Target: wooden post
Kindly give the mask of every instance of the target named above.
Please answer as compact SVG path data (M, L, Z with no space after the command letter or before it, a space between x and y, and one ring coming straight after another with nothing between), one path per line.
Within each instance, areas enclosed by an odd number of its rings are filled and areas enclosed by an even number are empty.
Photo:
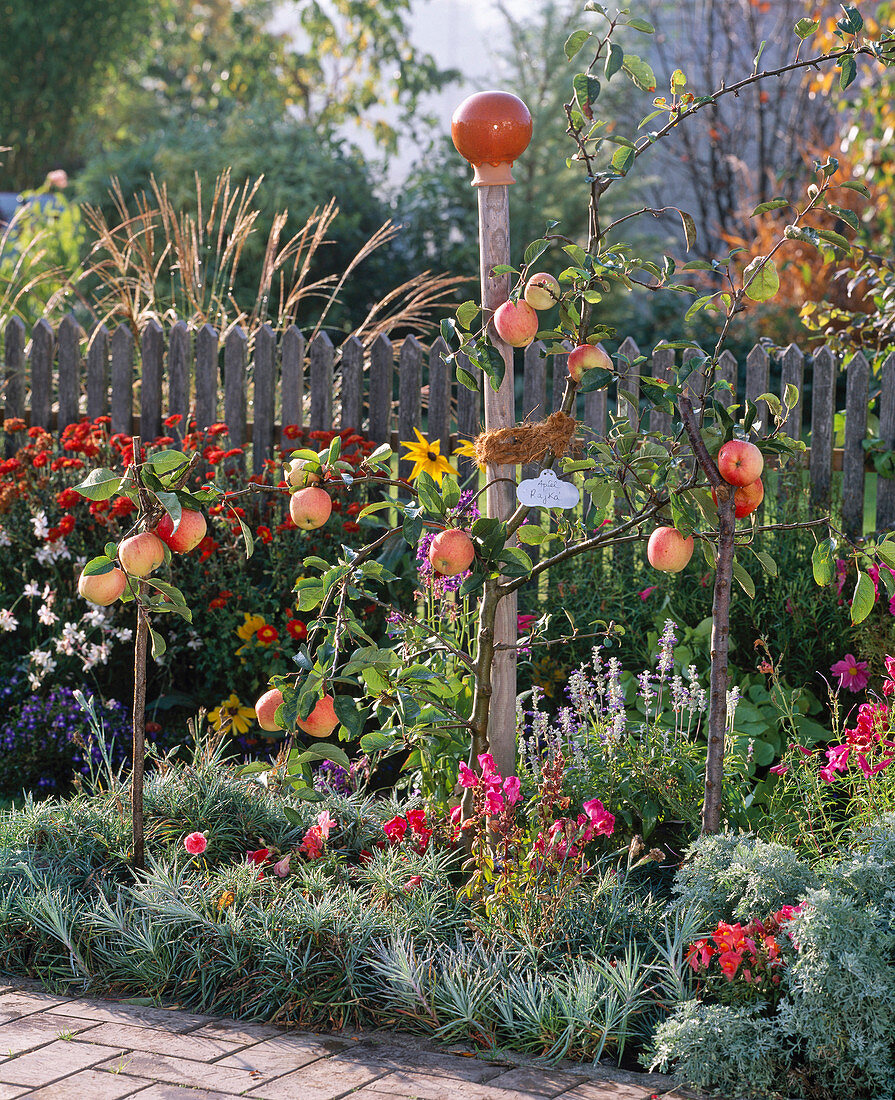
M486 319L509 298L509 276L493 274L494 267L510 264L510 247L508 186L514 182L509 166L527 147L531 137L531 117L524 102L505 92L484 92L468 97L456 110L452 119L452 138L460 154L476 167L473 185L478 188L481 300ZM516 769L516 680L517 602L515 593L497 603L493 625L493 662L486 669L491 691L486 730L488 747L501 774L514 776ZM486 431L515 425L513 348L502 342L489 321L489 336L506 364L504 378L496 392L484 378L484 422ZM515 465L489 465L485 471L489 486L486 493L487 517L507 520L515 509ZM477 693L487 694L487 685L478 683Z

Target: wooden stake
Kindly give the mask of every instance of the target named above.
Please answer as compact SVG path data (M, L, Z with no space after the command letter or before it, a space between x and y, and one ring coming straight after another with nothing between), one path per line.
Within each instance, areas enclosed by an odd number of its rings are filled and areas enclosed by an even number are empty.
M510 264L508 185L487 185L478 187L481 288L483 309L492 313L509 298L509 279L507 275L493 276L493 267ZM492 691L487 728L488 742L497 769L503 776L514 775L516 770L516 648L505 648L495 651L492 672ZM492 341L501 353L505 364L504 379L498 391L493 390L488 380L484 379L484 418L486 431L515 425L513 348L501 341L491 325L489 330ZM487 516L507 520L515 509L515 466L491 466L486 469L487 480L507 479L489 486L486 496ZM496 646L515 647L517 640L517 601L515 593L500 600L495 613L493 641Z

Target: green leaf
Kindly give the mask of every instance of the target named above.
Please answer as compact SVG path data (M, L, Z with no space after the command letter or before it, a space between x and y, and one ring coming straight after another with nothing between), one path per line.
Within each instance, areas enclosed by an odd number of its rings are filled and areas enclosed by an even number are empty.
M95 502L108 500L117 492L123 479L113 471L103 468L92 470L84 481L74 487L77 492L87 499Z
M613 155L610 164L614 171L623 176L627 173L635 158L635 152L633 148L623 146L617 149Z
M238 520L245 548L246 561L251 557L254 551L254 541L250 530L241 517L234 512Z
M755 587L752 578L739 562L733 561L733 576L737 581L745 593L751 598L755 598Z
M377 466L386 463L392 456L394 452L389 444L383 443L378 446L366 459L367 466Z
M395 501L387 499L375 502L364 507L357 516L358 520L381 511L395 507Z
M812 570L815 582L819 585L824 587L830 585L835 579L836 542L831 538L827 538L819 541L812 554Z
M862 622L869 614L875 604L875 588L872 580L866 573L859 571L857 581L851 603L850 612L851 621L856 624Z
M819 26L819 21L807 18L803 18L798 21L795 26L794 31L799 38L803 40L815 33Z
M150 455L147 459L147 464L151 465L156 473L162 476L172 473L177 470L183 470L190 460L184 453L174 450L163 450Z
M827 209L849 225L857 233L860 228L860 222L856 213L835 204L829 203Z
M524 265L527 266L533 263L546 251L549 246L549 242L545 239L538 239L531 242L525 250L523 261Z
M387 734L381 731L365 734L360 741L360 746L363 752L370 753L389 750L394 747L398 740L396 736Z
M763 257L757 257L746 268L743 274L746 296L757 302L764 302L773 297L779 289L780 282L776 267L773 261Z
M528 545L540 545L548 535L540 526L530 524L521 526L516 533L517 540L521 543Z
M857 8L850 6L847 7L843 5L844 17L837 22L836 26L845 33L855 35L859 33L864 27L864 21Z
M851 250L852 246L850 242L842 235L832 230L818 229L816 230L818 237L830 244L847 252Z
M479 389L479 382L472 374L463 367L458 365L455 372L458 382L466 388L477 393Z
M655 34L655 29L653 25L647 21L639 18L629 19L626 25L642 33L651 34Z
M682 220L685 234L686 248L688 251L695 246L697 239L697 233L695 221L691 215L679 209L678 212Z
M621 47L616 43L609 43L608 52L605 64L604 74L607 80L621 70L624 58L624 53Z
M484 576L479 573L473 573L463 580L458 591L459 596L463 598L474 595L484 588Z
M461 304L456 311L457 321L463 329L469 330L471 324L480 311L479 305L475 302L470 300Z
M436 482L426 471L422 471L416 480L415 487L420 501L429 513L439 516L443 516L445 512L445 504Z
M623 61L623 69L635 84L638 87L645 91L652 92L656 90L656 78L650 65L638 56L625 54Z
M773 578L778 577L778 569L776 561L767 553L753 550L754 555L758 560L766 574Z
M842 58L840 64L841 69L839 83L841 90L845 90L856 78L857 74L857 65L854 57L850 55Z
M886 564L895 569L895 543L885 540L878 544L876 551L877 556Z
M582 111L586 114L586 108L598 98L600 93L600 81L586 73L579 73L573 78L572 85L576 101Z
M750 216L754 217L761 214L789 206L790 204L785 198L776 198L757 205Z
M158 660L166 652L166 644L164 638L151 627L149 631L151 640L151 655L153 659Z
M456 322L454 318L443 318L440 323L440 334L444 342L450 346L457 332Z
M337 695L334 698L334 710L341 723L349 733L351 738L359 737L362 732L367 715L365 710L358 706L357 700L349 696ZM343 767L349 766L346 761Z
M115 561L110 557L106 555L102 555L92 559L86 563L82 571L83 575L88 576L105 574L111 571L116 565Z
M870 193L869 188L864 184L859 181L849 180L838 184L838 186L855 191L869 198Z
M578 54L588 40L593 37L592 32L584 29L579 29L572 33L566 41L564 47L564 51L567 58L570 61Z
M756 403L764 401L776 419L782 417L782 406L779 398L770 392L759 395L756 399Z
M505 548L497 559L503 575L511 577L529 576L534 566L529 555L519 547L510 546Z
M607 369L598 368L586 371L581 382L578 387L578 392L583 393L588 393L605 387L612 381L615 376L614 372Z
M180 524L182 513L182 506L180 500L175 492L157 492L155 495L161 505L163 506L170 517L175 531Z

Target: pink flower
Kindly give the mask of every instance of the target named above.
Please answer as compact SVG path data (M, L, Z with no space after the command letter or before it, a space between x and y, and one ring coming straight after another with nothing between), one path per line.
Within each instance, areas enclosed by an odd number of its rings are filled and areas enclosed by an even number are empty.
M451 823L455 826L459 826L462 814L462 807L458 805L451 810L450 817Z
M638 593L642 601L646 601L655 590L656 590L657 586L649 586L643 590Z
M583 808L588 817L596 835L611 836L614 830L615 817L607 811L600 800L595 798L583 803Z
M832 665L830 671L839 677L839 687L854 692L860 692L866 687L870 679L870 673L868 663L863 661L859 661L851 654L846 654L841 660Z
M332 818L327 810L323 810L317 817L317 821L323 838L328 839L331 829L337 825L336 819Z
M407 822L401 816L397 816L383 824L383 830L390 841L394 842L398 842L402 840L407 830Z
M779 764L770 768L769 771L774 774L779 776L783 776L787 773L789 769L788 765L783 764Z
M507 803L511 806L521 799L521 787L520 780L514 776L505 778L503 785L503 790Z
M52 187L59 189L65 189L68 185L68 177L67 172L63 169L56 169L48 172L46 178L46 182Z
M478 755L478 761L484 777L489 777L497 775L495 764L492 754L486 753Z
M517 630L522 633L527 633L537 620L537 616L533 614L519 614L517 617Z
M472 770L464 763L460 761L459 768L459 781L461 786L465 788L471 788L478 785L478 778Z
M810 757L814 755L813 750L801 745L795 746L801 754L805 757Z
M272 869L273 873L279 877L285 877L289 874L290 866L291 854L287 853L281 860L274 864Z
M422 878L418 875L413 875L403 885L402 890L408 893L420 886L422 882Z
M304 852L311 860L317 859L322 855L324 847L324 839L319 824L309 828L304 838L300 847L300 851Z
M207 847L207 839L201 832L193 832L184 838L183 844L187 852L191 855L198 855L204 853Z

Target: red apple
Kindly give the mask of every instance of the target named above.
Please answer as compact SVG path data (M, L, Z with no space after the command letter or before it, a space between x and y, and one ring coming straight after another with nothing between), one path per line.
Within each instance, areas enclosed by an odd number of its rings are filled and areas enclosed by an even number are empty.
M749 485L759 479L763 471L764 461L761 451L751 442L735 439L724 444L718 452L717 463L720 474L729 483L735 486L742 487Z
M758 479L750 484L736 488L734 495L735 505L735 517L739 519L749 515L755 511L763 500L764 492L762 480ZM717 498L714 488L711 494L717 507Z
M475 553L473 543L465 531L458 529L448 529L438 533L432 540L428 552L428 558L432 567L437 573L447 576L455 575L468 569L472 563Z
M182 553L189 553L200 543L207 533L207 523L203 514L195 510L183 509L180 522L175 530L171 515L165 514L155 528L155 533L173 552Z
M512 302L507 301L494 312L493 322L495 330L500 339L514 347L524 347L531 343L539 328L537 312L525 301Z
M328 737L339 724L339 720L334 709L334 700L330 695L325 695L317 703L306 719L299 719L297 724L300 729L312 737L323 738Z
M527 282L523 296L526 303L536 310L545 310L550 308L561 299L561 288L555 277L548 273L542 273L534 274Z
M571 376L576 382L580 382L583 373L588 370L598 368L611 370L613 366L612 361L608 354L598 345L583 344L578 346L569 353L568 360L568 369Z
M309 469L310 461L303 459L295 459L285 464L284 476L289 486L295 488L301 488L318 484L321 479L320 473Z
M82 597L95 604L102 606L110 605L122 595L126 586L126 574L120 569L115 567L104 573L88 575L82 573L78 582L78 592Z
M143 577L149 575L163 563L165 555L165 545L159 537L152 532L143 532L124 539L118 546L118 556L121 566L127 573L137 577Z
M262 729L269 732L278 731L284 728L277 723L275 716L277 709L283 702L282 693L277 689L271 689L260 697L255 704L255 712L258 723Z
M325 490L315 487L307 487L293 494L290 500L290 515L297 526L305 530L314 530L323 526L330 517L332 510L332 499Z
M692 535L686 538L674 527L663 526L655 529L650 536L647 546L647 555L649 563L657 570L676 573L684 569L691 559L694 548L694 540Z

